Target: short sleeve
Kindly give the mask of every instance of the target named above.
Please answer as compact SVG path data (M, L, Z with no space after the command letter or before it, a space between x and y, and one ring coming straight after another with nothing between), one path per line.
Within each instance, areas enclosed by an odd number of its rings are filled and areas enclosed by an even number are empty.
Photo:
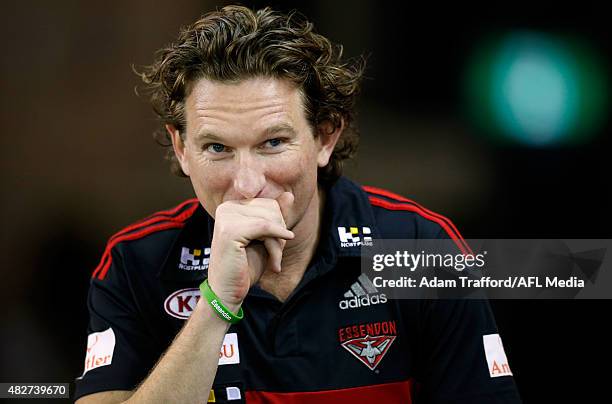
M111 253L112 265L103 279L92 277L88 297L88 304L89 317L87 346L85 354L84 373L76 379L75 400L85 395L102 391L121 390L133 390L143 380L160 355L155 342L145 327L134 297L130 283L119 253L113 249Z
M435 404L439 403L452 404L471 404L522 403L520 398L503 344L502 338L499 334L489 302L485 299L441 299L437 300L423 300L420 304L420 348L418 353L419 369L418 379L419 383L417 404ZM452 239L456 247L448 246L453 250L457 248L464 252L470 248L459 235ZM436 239L451 239L449 230L441 229L437 232Z
M420 369L419 376L420 386L417 403L475 404L514 403L521 402L503 346L488 300L447 300L423 301L421 305L421 318L422 330L419 357Z

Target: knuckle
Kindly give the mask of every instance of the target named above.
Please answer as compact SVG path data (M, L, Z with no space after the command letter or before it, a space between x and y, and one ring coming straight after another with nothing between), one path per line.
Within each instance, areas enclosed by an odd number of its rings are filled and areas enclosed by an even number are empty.
M268 221L266 220L261 220L260 223L260 229L265 232L268 232L270 228L270 225Z
M271 208L272 208L276 210L280 210L280 206L277 200L271 198L270 203Z
M271 228L271 226L270 222L264 219L262 219L258 222L258 226L261 231L265 233L266 233L270 232Z
M220 215L224 215L227 210L228 206L228 204L227 203L223 203L219 205L218 205L215 211L215 215L217 219Z
M227 226L226 226L221 222L217 222L215 225L215 234L216 232L218 236L224 238L226 235L227 237L228 231Z

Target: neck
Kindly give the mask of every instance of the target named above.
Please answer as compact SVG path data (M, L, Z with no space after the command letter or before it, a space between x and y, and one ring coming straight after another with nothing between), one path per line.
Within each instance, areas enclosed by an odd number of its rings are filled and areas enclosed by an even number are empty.
M260 279L259 283L262 288L269 291L282 301L286 300L288 296L294 289L302 278L314 254L319 241L322 212L324 208L325 200L325 192L319 187L312 199L311 204L306 210L305 214L297 224L292 229L295 235L294 239L287 242L283 251L283 256L281 265L282 271L278 274L266 271Z
M283 272L286 268L289 270L297 270L301 269L302 273L305 271L314 254L319 241L320 235L321 219L325 201L325 192L319 187L313 197L311 203L313 206L307 209L303 218L296 224L292 230L296 236L293 240L288 241L284 249L282 264Z

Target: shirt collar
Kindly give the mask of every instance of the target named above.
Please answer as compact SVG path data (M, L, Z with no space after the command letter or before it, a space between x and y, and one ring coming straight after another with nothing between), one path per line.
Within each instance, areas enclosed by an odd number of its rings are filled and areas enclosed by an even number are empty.
M380 238L372 208L367 195L360 186L345 177L340 177L327 193L327 197L324 218L322 225L321 240L330 245L336 255L340 257L353 256L357 257L361 256L361 246L370 244L373 239Z

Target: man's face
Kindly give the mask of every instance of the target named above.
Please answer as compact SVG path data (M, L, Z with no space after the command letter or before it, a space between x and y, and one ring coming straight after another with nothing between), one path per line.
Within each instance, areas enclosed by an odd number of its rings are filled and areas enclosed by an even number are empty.
M317 168L327 165L338 135L315 135L307 121L300 91L289 81L271 78L253 78L234 83L223 83L202 79L196 82L185 104L186 129L181 142L177 131L169 127L177 156L185 173L190 176L196 195L207 211L213 217L218 206L225 201L255 198L268 198L275 199L284 191L291 192L295 198L293 206L286 219L289 228L293 228L309 209L319 209L315 205L317 189Z

